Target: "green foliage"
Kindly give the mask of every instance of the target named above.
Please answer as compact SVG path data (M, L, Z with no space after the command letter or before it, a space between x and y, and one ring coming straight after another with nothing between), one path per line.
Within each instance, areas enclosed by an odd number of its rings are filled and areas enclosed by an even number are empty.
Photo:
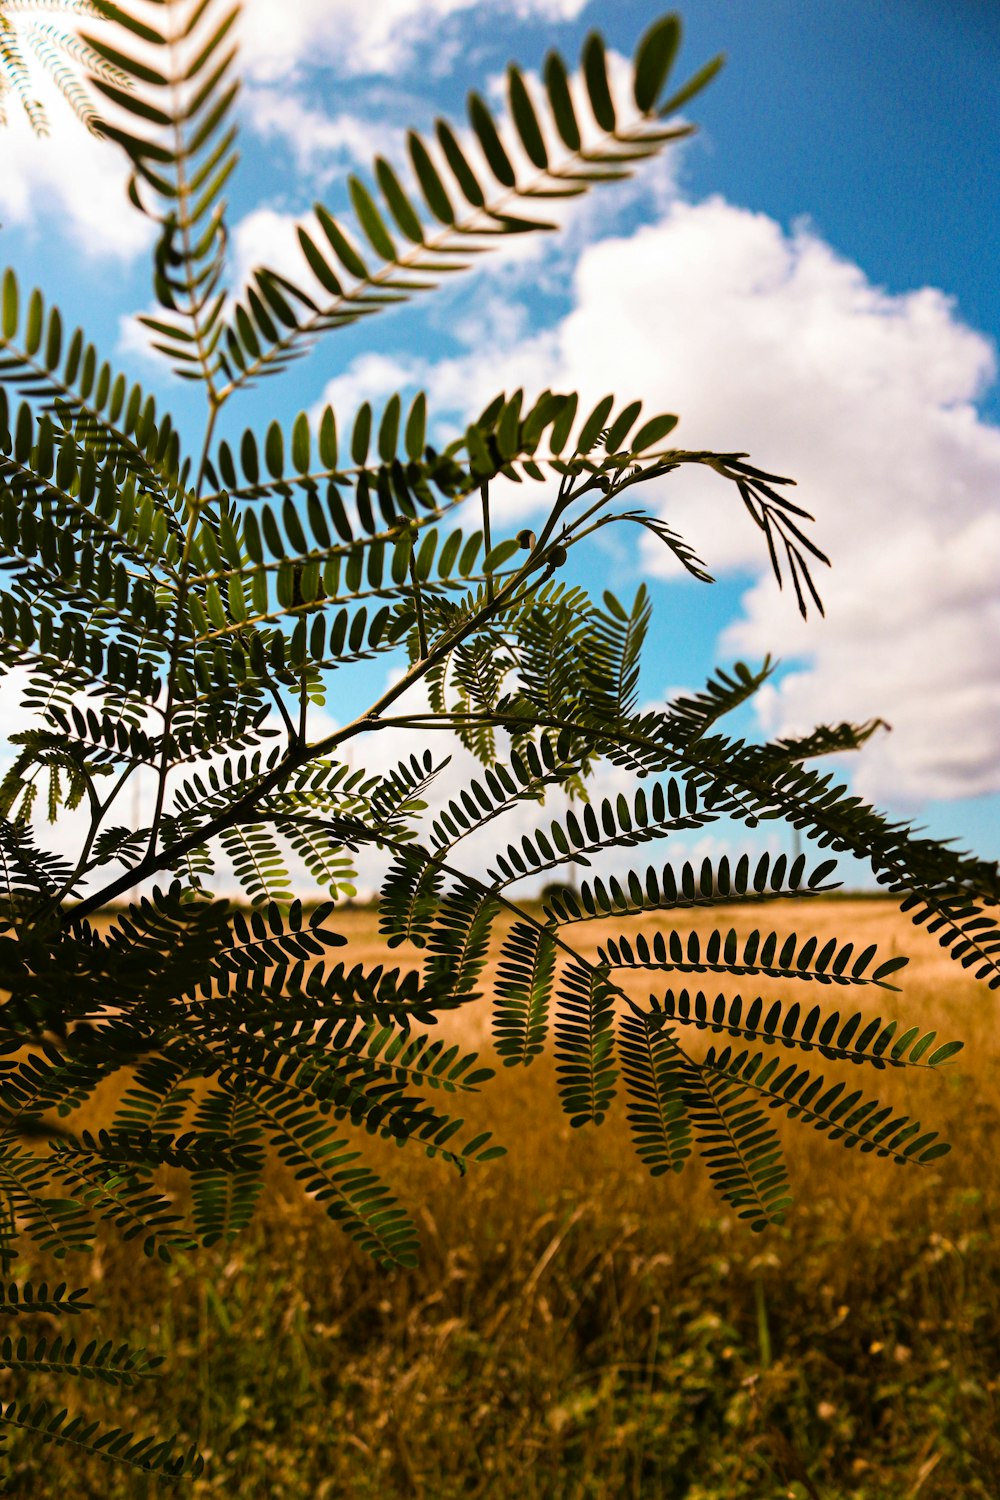
M4 0L0 7L0 128L8 123L5 96L13 94L37 135L47 135L49 127L45 106L34 94L28 60L33 55L80 121L96 134L101 132L92 97L80 77L83 69L123 89L130 85L125 74L110 60L73 32L47 18L54 15L64 20L96 16L98 11L88 0Z
M93 88L109 106L100 129L128 155L134 205L156 221L154 347L207 394L207 416L199 451L46 302L5 272L0 301L0 664L22 675L34 719L0 788L0 983L9 995L0 1027L0 1188L8 1208L2 1255L9 1273L25 1236L56 1257L91 1246L102 1222L158 1259L232 1238L252 1220L269 1152L379 1265L412 1265L415 1224L365 1158L365 1135L416 1146L463 1172L501 1152L436 1101L478 1089L492 1072L420 1030L445 1010L481 1003L491 939L501 941L493 1030L504 1064L528 1063L544 1049L552 1015L560 1101L574 1128L604 1120L623 1074L637 1150L653 1173L680 1169L696 1145L717 1190L755 1230L781 1222L789 1203L776 1112L904 1162L929 1162L945 1148L908 1119L774 1058L775 1043L878 1067L944 1063L955 1049L882 1021L773 999L657 993L642 1005L626 989L623 969L888 989L901 960L842 941L715 928L705 939L671 924L690 908L827 891L832 862L724 860L599 876L533 907L513 887L717 821L787 819L823 849L857 855L964 967L1000 984L997 870L892 823L802 761L860 745L876 725L822 727L803 741L751 745L716 728L769 674L739 665L662 709L639 709L639 669L650 599L596 601L561 577L574 548L609 524L644 526L701 582L706 568L658 515L620 504L625 491L697 464L731 485L763 534L778 582L789 576L801 612L819 604L807 513L743 455L667 447L676 419L609 396L584 413L575 393L502 394L439 452L424 397L361 409L341 442L333 410L215 443L216 417L234 394L307 352L318 338L428 290L507 236L547 229L539 204L618 180L689 130L662 124L712 75L715 64L663 99L680 32L673 16L656 23L637 47L632 108L614 100L601 39L583 44L584 111L578 111L562 59L549 55L542 98L511 68L508 127L473 93L468 118L488 169L472 168L460 134L441 120L433 142L407 137L414 188L379 158L372 186L348 180L356 224L346 229L321 204L301 227L302 284L261 266L229 297L223 189L236 163L234 10L165 0L162 30L124 8L94 0L122 34L119 46L92 35ZM419 968L333 964L335 900L354 891L360 851L384 856L379 925L387 947L422 950ZM426 800L450 755L411 750L389 773L350 769L353 740L448 729L483 766L430 818ZM13 1402L0 1419L169 1475L195 1463L172 1448ZM356 720L316 736L309 720L342 670L382 653L402 670ZM140 1355L24 1345L24 1359L110 1379L144 1371ZM556 486L540 530L506 536L497 480ZM47 851L33 816L42 783L50 820L83 805L90 825L73 862ZM588 958L576 925L609 914L658 920L655 933L624 932ZM110 815L140 772L156 785L147 826L115 825ZM763 1045L763 1052L688 1051L681 1034L692 1025ZM70 1117L109 1082L119 1090L105 1129L73 1132ZM293 899L289 857L299 858L332 899L309 915ZM510 819L553 792L581 803L513 837ZM211 878L221 854L251 903L248 916L211 897ZM497 822L484 878L459 863L458 845ZM72 1305L14 1282L1 1307ZM628 789L590 800L593 777L610 765ZM164 1170L189 1178L191 1213L176 1202ZM428 713L401 701L423 684Z

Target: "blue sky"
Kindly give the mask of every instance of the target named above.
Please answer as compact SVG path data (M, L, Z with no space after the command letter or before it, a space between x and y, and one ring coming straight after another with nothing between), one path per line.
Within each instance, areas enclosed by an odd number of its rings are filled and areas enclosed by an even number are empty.
M701 133L631 185L591 197L557 243L535 244L432 300L341 334L281 382L269 382L240 408L236 427L333 398L343 418L360 400L426 384L446 429L500 386L610 388L682 414L678 443L747 450L764 466L795 476L835 564L827 588L828 620L804 627L767 577L762 554L726 495L686 482L652 501L691 536L720 580L708 590L669 575L660 558L617 542L583 560L584 581L629 593L649 575L657 613L643 684L649 698L698 685L714 663L778 653L785 671L742 727L775 732L877 712L894 724L850 769L864 795L996 858L1000 853L1000 604L1000 404L994 359L1000 328L1000 291L993 248L999 191L993 149L1000 125L1000 13L989 1L695 0L685 7L684 73L721 49L726 70L686 111ZM318 196L340 211L345 170L361 171L376 149L402 159L402 130L445 114L460 122L466 88L491 89L510 59L537 69L549 45L573 59L591 26L625 56L659 10L636 0L495 0L470 6L459 0L248 0L244 28L248 69L241 177L230 198L235 267L288 254L292 224ZM122 207L122 175L115 154L85 138L52 104L53 140L35 144L17 120L0 140L0 257L39 283L125 367L198 426L195 402L142 353L127 317L151 300L142 229ZM338 714L360 705L372 677L337 690Z
M713 0L686 8L687 34L692 52L727 52L726 78L702 96L698 114L704 132L692 153L688 188L695 196L712 191L771 214L784 224L805 212L828 243L862 267L871 280L896 292L931 284L955 295L962 318L995 336L1000 326L1000 282L991 241L1000 210L1000 181L989 158L1000 127L1000 99L994 81L1000 61L1000 14L990 0L881 0L877 5L848 0ZM643 6L615 6L615 29L642 17ZM1000 414L996 386L983 408Z

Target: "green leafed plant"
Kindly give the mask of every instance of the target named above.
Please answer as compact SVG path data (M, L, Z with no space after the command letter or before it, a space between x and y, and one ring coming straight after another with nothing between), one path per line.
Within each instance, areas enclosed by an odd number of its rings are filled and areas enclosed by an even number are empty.
M38 64L81 121L92 131L97 131L97 114L91 94L85 86L81 73L88 70L121 87L129 87L128 77L120 68L66 26L66 22L98 18L100 10L88 0L4 0L0 5L0 127L8 123L7 98L13 95L37 135L48 135L49 121L43 102L36 95L31 74L30 60Z
M584 409L573 392L500 393L457 439L439 446L424 396L362 408L348 428L331 408L217 442L218 416L238 392L346 326L424 293L510 236L546 230L545 204L620 180L691 129L670 121L718 69L714 61L677 88L670 80L681 27L668 15L639 41L628 99L612 90L601 38L585 41L579 85L552 53L537 87L511 67L507 124L471 94L468 125L407 136L408 167L377 159L370 181L349 178L350 225L319 205L299 227L300 277L259 266L241 289L227 285L225 185L236 164L234 7L205 0L94 5L119 33L87 36L104 132L128 155L135 208L156 221L154 346L207 396L204 430L196 447L42 297L5 273L0 311L0 655L33 712L0 789L3 876L0 1190L9 1209L2 1250L10 1277L25 1239L58 1256L89 1246L104 1223L155 1257L236 1236L258 1207L266 1155L275 1155L357 1243L385 1266L414 1263L414 1222L365 1159L366 1135L408 1143L464 1173L502 1150L462 1122L461 1099L493 1076L474 1056L434 1038L435 1019L458 1006L492 1006L496 1052L505 1066L528 1065L554 1039L557 1087L572 1126L601 1123L621 1088L639 1156L654 1174L680 1170L697 1151L724 1200L756 1230L781 1221L789 1203L776 1123L786 1114L851 1145L919 1165L947 1149L932 1130L819 1072L815 1063L937 1067L958 1047L860 1007L890 994L902 959L767 927L767 903L831 891L832 858L649 863L640 847L718 821L787 820L820 850L857 856L962 966L1000 984L997 869L890 822L806 762L860 745L876 725L822 727L805 740L750 744L718 727L769 675L740 665L664 708L639 707L639 657L650 623L649 597L593 599L570 579L573 549L604 527L644 526L701 582L711 578L689 546L639 500L639 487L692 465L710 469L749 511L802 612L819 606L807 513L743 454L670 447L675 417L645 413L631 391ZM190 1471L195 1456L15 1400L0 1419L169 1475ZM9 1338L0 1352L5 1365L127 1381L150 1370L142 1353ZM386 958L373 966L338 952L336 901L354 893L359 852L383 856L379 911ZM313 711L353 665L378 659L402 668L363 714L317 735ZM555 496L536 532L510 532L500 481L549 485ZM0 1311L76 1315L83 1295L13 1281ZM67 807L90 814L74 858L46 847L38 792L53 823ZM390 772L350 768L349 750L396 731L412 740ZM71 1128L75 1111L113 1078L118 1101L96 1133ZM427 811L456 739L481 765ZM140 772L156 789L143 827L122 821L123 795ZM210 894L221 855L250 903L240 911ZM293 895L292 860L331 898L310 912ZM762 928L739 939L723 908L759 904ZM690 934L677 917L697 907L721 909L710 935ZM584 935L596 917L624 924L594 957ZM487 871L464 855L471 834L492 838ZM594 780L609 765L631 789L606 797ZM163 1184L164 1169L188 1178L190 1209ZM780 996L786 980L809 981L815 1004ZM501 944L492 994L485 975L491 937ZM571 866L589 871L579 890L558 882ZM625 984L648 971L648 1002Z

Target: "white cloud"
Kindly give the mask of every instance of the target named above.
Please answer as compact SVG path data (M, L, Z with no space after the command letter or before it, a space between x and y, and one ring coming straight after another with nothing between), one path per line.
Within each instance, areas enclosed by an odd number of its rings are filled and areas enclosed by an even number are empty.
M422 361L389 357L376 353L369 353L355 359L347 372L329 381L324 388L322 398L312 414L318 417L325 405L330 404L341 420L354 415L365 400L379 406L392 394L419 385L427 369Z
M251 128L264 140L282 139L288 142L299 171L318 183L326 181L345 162L369 167L376 154L393 154L398 148L400 134L398 130L355 114L341 112L332 116L273 86L258 86L248 89L244 101L244 114Z
M678 203L657 223L586 248L576 268L573 310L561 323L532 337L439 363L426 374L431 397L473 413L498 389L580 388L585 402L612 390L623 400L642 394L649 409L681 412L677 441L685 447L748 451L756 464L798 479L797 498L816 515L815 535L835 564L821 579L828 619L803 623L769 578L759 534L726 484L711 474L679 472L650 497L717 571L749 570L760 575L721 642L724 654L776 652L805 663L761 700L765 727L785 734L818 722L881 715L895 727L852 760L855 783L865 794L897 805L1000 789L1000 610L995 587L1000 544L1000 430L979 417L974 404L995 377L995 354L988 340L961 322L951 301L935 288L894 296L871 284L860 268L839 257L804 224L788 235L772 220L714 199L698 205ZM645 557L644 566L668 573L668 555L656 550Z
M295 234L296 217L265 206L255 209L243 217L234 227L230 248L231 269L230 284L235 296L245 288L254 269L265 265L300 283L311 279Z
M45 103L50 122L50 134L43 138L35 137L21 109L11 106L9 124L3 128L3 165L0 171L0 221L32 231L55 221L77 251L92 256L127 262L146 250L153 240L154 226L130 204L126 196L128 163L118 148L89 134L60 96L51 88L45 92Z
M494 26L506 18L555 22L572 20L584 7L588 0L364 0L294 0L248 0L243 15L241 35L244 61L254 78L269 80L281 79L302 63L321 63L344 75L397 74L409 65L422 42L448 19L462 12L474 12L476 24Z

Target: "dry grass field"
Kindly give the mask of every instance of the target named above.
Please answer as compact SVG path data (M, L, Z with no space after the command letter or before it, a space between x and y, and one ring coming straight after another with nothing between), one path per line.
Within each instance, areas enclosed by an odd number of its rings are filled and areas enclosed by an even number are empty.
M207 1474L188 1489L194 1496L257 1500L490 1497L523 1500L641 1497L646 1500L995 1500L1000 1494L1000 1295L997 1000L885 902L847 900L733 909L732 925L841 936L913 957L897 998L875 990L880 1010L966 1040L966 1050L942 1071L854 1072L871 1093L900 1100L953 1141L953 1153L925 1168L905 1168L831 1144L810 1128L787 1123L784 1132L796 1203L785 1226L754 1237L712 1196L696 1158L681 1176L651 1179L633 1154L621 1109L601 1130L570 1131L555 1101L551 1061L499 1073L473 1104L510 1153L463 1179L416 1151L376 1142L373 1153L419 1219L424 1255L416 1271L379 1272L275 1169L264 1211L241 1241L167 1267L136 1263L110 1238L89 1261L32 1268L90 1286L99 1310L95 1333L150 1344L168 1356L161 1379L129 1392L62 1386L63 1400L129 1426L181 1430L209 1455ZM34 1497L159 1495L168 1491L65 1450L42 1451L12 1438L0 1463L1 1493ZM374 958L380 947L371 913L342 913L354 958ZM448 1019L451 1031L489 1054L486 1002Z

